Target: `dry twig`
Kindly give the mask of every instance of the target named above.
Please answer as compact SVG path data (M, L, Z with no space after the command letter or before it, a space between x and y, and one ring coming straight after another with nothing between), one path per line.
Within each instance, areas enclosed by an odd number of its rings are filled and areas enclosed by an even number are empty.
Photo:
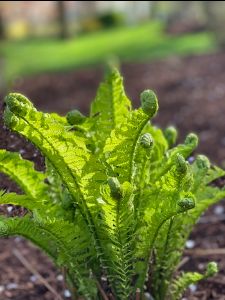
M106 295L99 282L96 280L96 284L99 291L103 299L104 300L109 300L108 296Z
M225 248L217 249L203 249L197 248L195 249L189 249L184 251L185 255L197 256L201 256L218 255L225 255Z
M46 280L39 272L35 269L34 268L25 257L21 254L19 250L15 249L12 251L15 256L24 266L27 270L28 270L39 279L39 280L54 296L56 300L63 300L63 299L57 292Z

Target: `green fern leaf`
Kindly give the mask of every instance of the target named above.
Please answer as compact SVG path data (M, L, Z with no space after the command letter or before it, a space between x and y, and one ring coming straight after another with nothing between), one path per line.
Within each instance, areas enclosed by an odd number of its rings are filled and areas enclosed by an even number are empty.
M1 149L0 152L0 171L4 173L17 183L20 187L29 197L34 198L43 198L47 199L48 197L47 190L47 186L44 182L45 178L45 174L41 172L35 171L33 163L27 160L23 159L18 153L14 153Z
M113 70L107 77L105 81L100 86L97 93L96 97L91 106L91 112L90 114L92 118L97 114L99 114L99 116L95 122L93 128L95 140L98 146L98 147L102 147L110 134L111 130L123 122L126 118L131 108L131 104L129 100L125 94L123 86L123 80L121 76L117 70Z
M218 272L217 264L214 262L212 262L207 265L207 269L204 275L196 272L191 272L183 273L179 278L175 280L173 284L172 289L171 299L173 300L177 300L181 299L183 293L189 285L196 283L201 280L203 279L207 279L207 278L212 276Z

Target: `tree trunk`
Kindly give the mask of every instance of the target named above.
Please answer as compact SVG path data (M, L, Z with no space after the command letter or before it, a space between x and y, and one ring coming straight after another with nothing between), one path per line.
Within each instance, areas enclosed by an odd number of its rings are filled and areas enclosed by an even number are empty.
M158 6L159 2L158 4L159 1L150 1L150 15L149 13L150 20L156 19L155 18L157 14Z
M68 32L66 16L66 10L64 1L56 1L57 9L58 20L59 28L59 33L58 37L61 39L65 39L68 38Z
M202 3L203 9L206 15L206 25L208 29L214 33L216 40L220 48L224 51L225 49L225 34L224 30L225 18L223 13L221 14L225 9L225 4L223 0L222 2L216 1L202 1Z
M6 39L5 38L5 33L4 22L1 9L0 7L0 40Z

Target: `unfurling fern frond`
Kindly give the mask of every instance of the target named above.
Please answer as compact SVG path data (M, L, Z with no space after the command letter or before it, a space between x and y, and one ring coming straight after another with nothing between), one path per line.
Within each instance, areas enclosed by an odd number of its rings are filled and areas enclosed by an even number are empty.
M68 282L86 299L101 299L102 289L98 290L103 278L107 281L104 285L105 291L117 300L133 299L137 288L144 294L146 280L151 273L151 286L149 291L155 300L178 299L189 284L212 275L216 272L216 267L212 263L204 275L196 273L183 273L178 279L174 273L179 262L186 241L195 223L208 206L225 197L225 188L220 189L211 183L225 175L223 170L210 164L207 158L202 155L197 156L193 164L189 164L188 158L197 146L199 140L194 133L189 134L183 143L175 146L177 135L176 129L170 126L164 132L150 124L158 109L157 96L150 90L145 91L140 95L141 105L140 109L132 110L131 104L124 91L122 77L115 69L107 77L105 82L101 84L91 108L89 117L74 109L65 116L60 116L55 113L50 114L39 112L27 98L17 93L12 93L7 96L4 117L5 124L12 130L17 132L33 143L45 157L45 171L41 172L34 169L33 163L22 158L19 154L0 149L0 171L6 174L20 186L22 194L0 192L0 204L20 205L29 211L24 217L0 217L0 236L24 236L45 251L57 265L66 267Z

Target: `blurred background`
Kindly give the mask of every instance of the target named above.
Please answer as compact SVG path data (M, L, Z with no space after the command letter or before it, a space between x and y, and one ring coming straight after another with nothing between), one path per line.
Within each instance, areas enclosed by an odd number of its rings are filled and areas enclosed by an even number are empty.
M38 169L43 168L43 159L34 147L17 135L10 132L4 125L2 119L4 95L10 91L18 91L29 97L40 110L53 111L63 114L74 108L81 110L84 114L88 114L90 102L94 99L98 85L103 78L107 65L117 66L122 72L127 93L136 108L140 105L139 96L144 89L153 89L158 95L160 109L153 123L164 128L173 123L179 130L179 141L183 140L186 134L193 131L199 135L200 143L198 151L209 156L212 162L225 166L225 32L225 1L8 1L0 1L0 147L13 151L19 151L23 157L34 161ZM52 265L45 256L19 238L1 241L0 266L0 299L30 300L37 299L55 299L51 292L21 265L17 258L13 256L11 249L19 249L29 260L35 269L66 299L70 299L70 293L63 284L63 276ZM193 247L208 248L225 247L225 205L219 205L211 209L204 224L199 224L196 230L191 237ZM224 299L225 289L224 281L225 257L211 255L209 259L219 261L221 271L214 281L203 283L192 289L193 298L189 293L186 299ZM194 255L189 258L188 268L202 270L208 257L197 259ZM0 174L0 188L11 191L19 191L7 177ZM9 215L15 214L14 207L4 208Z
M140 91L147 88L153 89L159 96L160 109L156 122L163 127L173 122L179 129L181 138L190 131L198 132L202 141L200 150L206 152L215 162L222 162L225 158L224 106L225 90L225 50L225 1L43 1L0 1L0 92L3 96L8 91L19 91L31 98L39 108L45 111L56 111L62 114L75 107L87 114L90 102L94 97L99 82L103 77L105 65L109 64L119 66L125 78L125 84L128 95L138 107ZM215 149L210 153L209 143L216 146L216 156Z
M200 150L208 154L213 161L222 163L225 158L225 134L224 129L225 99L225 1L43 1L0 1L0 92L1 98L9 91L18 91L30 97L40 110L55 111L62 114L75 107L88 114L89 102L94 99L97 87L104 74L106 65L118 66L124 76L126 89L135 106L139 106L139 95L143 89L152 88L159 96L160 110L155 122L164 127L172 123L180 129L180 140L190 131L195 131L200 135L201 143ZM215 147L208 147L209 143Z
M196 131L200 136L201 142L200 150L209 155L213 161L221 163L225 160L224 104L225 92L225 29L225 1L43 1L0 1L0 90L1 100L8 91L18 91L30 97L40 110L53 111L63 114L75 107L88 114L89 105L95 96L97 86L104 76L106 65L118 66L124 76L126 91L136 107L139 105L139 95L143 89L151 88L158 94L160 107L155 123L164 127L172 123L179 127L181 140L189 131ZM217 149L212 149L209 144L213 145Z

